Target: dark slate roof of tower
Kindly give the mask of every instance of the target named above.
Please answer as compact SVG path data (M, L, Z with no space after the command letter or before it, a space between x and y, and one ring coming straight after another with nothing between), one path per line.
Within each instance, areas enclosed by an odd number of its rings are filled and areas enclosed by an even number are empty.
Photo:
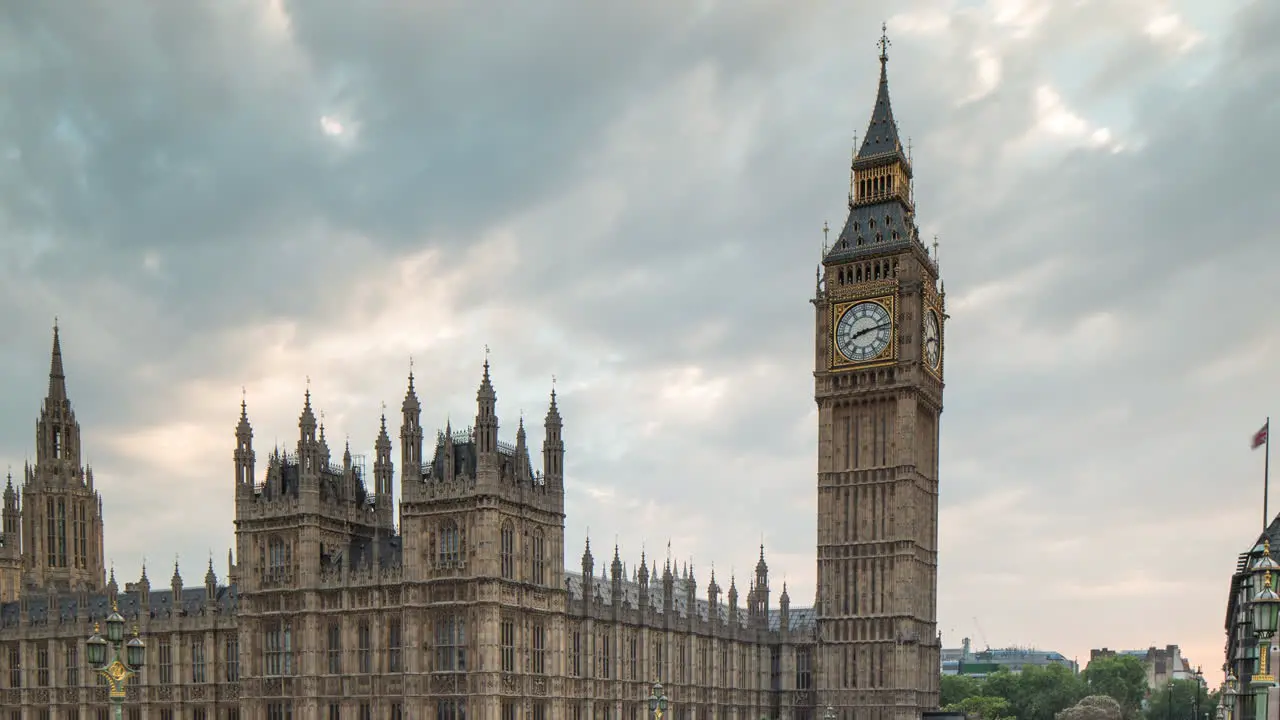
M871 205L853 206L836 243L827 251L826 260L843 260L861 255L901 250L919 243L918 230L913 216L900 202L890 201Z
M876 99L866 133L854 159L860 161L894 154L903 155L903 148L891 105L889 87L887 77L887 56L882 53L879 83Z
M424 466L422 475L424 480L439 481L456 479L458 477L476 477L479 464L479 453L475 445L473 429L454 431L450 429L448 432L453 444L453 466L454 478L445 478L445 433L439 433L431 461ZM497 441L497 448L502 477L509 477L513 475L518 459L517 447L503 441ZM532 467L525 448L525 458L526 476L518 479L523 482L533 481Z

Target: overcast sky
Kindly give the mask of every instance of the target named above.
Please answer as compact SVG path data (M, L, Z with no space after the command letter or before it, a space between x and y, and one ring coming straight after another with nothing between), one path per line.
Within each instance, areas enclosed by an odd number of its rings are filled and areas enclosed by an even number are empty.
M123 582L148 558L153 581L168 577L175 550L194 585L212 550L220 576L233 538L233 431L244 386L260 459L278 442L293 445L307 377L336 455L348 435L355 452L371 455L381 401L397 411L412 355L427 427L470 425L485 344L490 347L505 441L523 412L538 442L553 374L557 377L567 445L567 566L577 568L588 527L601 559L617 540L630 567L643 550L694 562L700 583L747 573L763 536L777 594L785 578L797 605L813 600L816 505L811 299L824 222L843 225L851 136L864 131L874 97L881 20L889 22L892 99L902 135L912 137L921 232L938 237L951 317L942 433L940 619L945 644L1033 645L1086 659L1090 648L1176 644L1218 676L1228 575L1261 526L1262 456L1247 443L1280 398L1274 371L1280 324L1275 302L1280 152L1280 5L1264 0L797 2L493 3L371 3L202 0L182 3L119 1L6 4L0 18L0 461L18 471L34 451L34 421L46 388L51 323L59 317L71 393L105 505L107 552Z

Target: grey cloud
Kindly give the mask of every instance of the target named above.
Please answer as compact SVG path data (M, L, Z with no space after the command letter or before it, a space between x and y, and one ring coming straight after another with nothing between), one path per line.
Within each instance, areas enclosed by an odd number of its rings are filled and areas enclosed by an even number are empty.
M299 346L341 320L356 285L426 245L443 249L446 273L490 231L513 229L519 266L460 290L470 322L504 314L553 329L560 342L517 327L494 340L504 438L521 407L539 423L550 372L598 373L600 382L563 393L573 477L618 493L614 506L575 490L570 499L569 558L575 560L584 526L622 534L629 564L645 536L652 556L666 536L697 538L708 561L747 563L761 528L780 553L812 554L812 286L822 220L841 226L850 133L863 130L874 94L876 16L786 11L771 3L690 11L684 2L605 9L538 4L501 23L449 3L348 12L340 4L300 3L290 8L296 46L272 45L243 6L184 4L73 11L42 5L5 17L0 76L12 91L0 100L0 159L0 250L5 304L20 311L0 318L0 384L13 411L0 416L0 456L21 460L42 391L51 315L64 315L71 389L87 432L184 420L195 412L176 403L179 385L195 376L235 384L255 347L225 347L225 330L270 316L297 322ZM951 513L1012 487L1030 491L1017 504L971 522L1000 527L958 538L944 556L944 615L966 618L979 605L999 606L1009 641L1079 644L1080 627L1045 628L1033 614L973 589L973 578L1011 574L1052 612L1078 612L1028 579L1042 541L1088 536L1087 548L1053 561L1074 583L1104 585L1123 576L1116 563L1152 563L1150 549L1115 529L1165 513L1173 535L1216 496L1203 485L1219 471L1194 446L1234 447L1248 392L1189 389L1186 374L1257 333L1277 334L1273 321L1207 309L1195 300L1230 292L1233 302L1262 307L1277 252L1264 234L1277 222L1267 181L1276 158L1274 106L1260 88L1277 86L1278 55L1266 41L1280 14L1263 2L1242 6L1231 34L1174 65L1141 37L1113 39L1116 65L1064 99L1089 118L1100 105L1124 104L1146 144L1117 155L1083 150L1026 161L1001 154L1031 124L1034 87L1057 80L1052 54L1085 48L1102 31L1096 8L1057 7L1034 42L1004 43L1003 83L988 97L956 107L971 79L973 47L1001 40L981 13L958 14L944 39L897 35L890 68L896 114L914 143L922 225L943 235L943 267L954 308L971 291L1058 256L1068 270L1005 307L952 311L944 437L944 508ZM614 383L685 363L734 377L723 412L695 428L620 407ZM978 343L1002 323L1021 323L1010 344L1035 331L1054 341L1095 310L1117 315L1122 347L1103 358L1025 367L1000 360L1015 349ZM226 467L192 471L208 480L182 489L218 510L194 520L175 507L144 530L110 529L121 555L168 537L195 556L229 536L230 497L218 494ZM372 436L373 397L386 396L393 409L403 389L403 359L391 357L357 388L331 388L325 401L362 446ZM429 425L472 412L476 359L430 358ZM183 481L109 457L97 463L117 491L108 504L150 503ZM577 203L543 216L540 210L601 182L622 192L620 216L588 225ZM688 110L677 100L692 99L747 128L734 138L679 130ZM292 436L297 407L255 415L261 445ZM321 136L318 117L329 112L359 124L355 142L339 148ZM758 361L788 368L788 380L766 383L733 373ZM640 149L602 168L609 141L635 128ZM674 93L697 67L714 71L703 96ZM1214 66L1202 85L1184 90L1180 74L1196 63ZM1131 613L1132 605L1088 599L1091 612ZM1208 549L1195 556L1203 584L1217 572ZM698 525L715 506L716 538ZM637 507L652 508L654 527L637 520ZM646 420L666 423L651 437L640 432ZM158 270L142 267L147 251L158 254ZM1131 414L1097 419L1119 404Z

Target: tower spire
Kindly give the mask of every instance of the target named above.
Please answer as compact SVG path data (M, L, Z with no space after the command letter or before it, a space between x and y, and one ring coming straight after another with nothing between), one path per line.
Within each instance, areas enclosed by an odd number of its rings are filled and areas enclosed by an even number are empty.
M887 73L888 50L891 45L887 32L887 24L882 24L882 34L878 42L880 71L875 103L864 135L860 144L855 141L855 150L851 164L851 181L848 218L836 241L824 254L824 263L828 265L867 255L881 255L910 248L922 254L926 251L919 238L912 195L912 167L901 139L892 108Z
M64 371L62 353L60 343L60 332L56 317L53 328L53 336L49 377L49 383L47 399L50 403L58 403L67 400L66 380Z
M855 157L855 161L896 153L903 154L903 148L892 111L887 74L888 48L892 45L887 35L887 24L882 23L882 35L877 44L879 48L880 74L877 95L870 122L862 143Z

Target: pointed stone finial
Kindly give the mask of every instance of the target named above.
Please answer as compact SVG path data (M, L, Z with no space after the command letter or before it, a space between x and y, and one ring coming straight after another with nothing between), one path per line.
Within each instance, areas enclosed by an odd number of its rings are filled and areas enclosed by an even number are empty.
M888 49L892 44L887 35L887 23L882 21L882 35L877 44L880 50L879 58L882 63L888 62Z

